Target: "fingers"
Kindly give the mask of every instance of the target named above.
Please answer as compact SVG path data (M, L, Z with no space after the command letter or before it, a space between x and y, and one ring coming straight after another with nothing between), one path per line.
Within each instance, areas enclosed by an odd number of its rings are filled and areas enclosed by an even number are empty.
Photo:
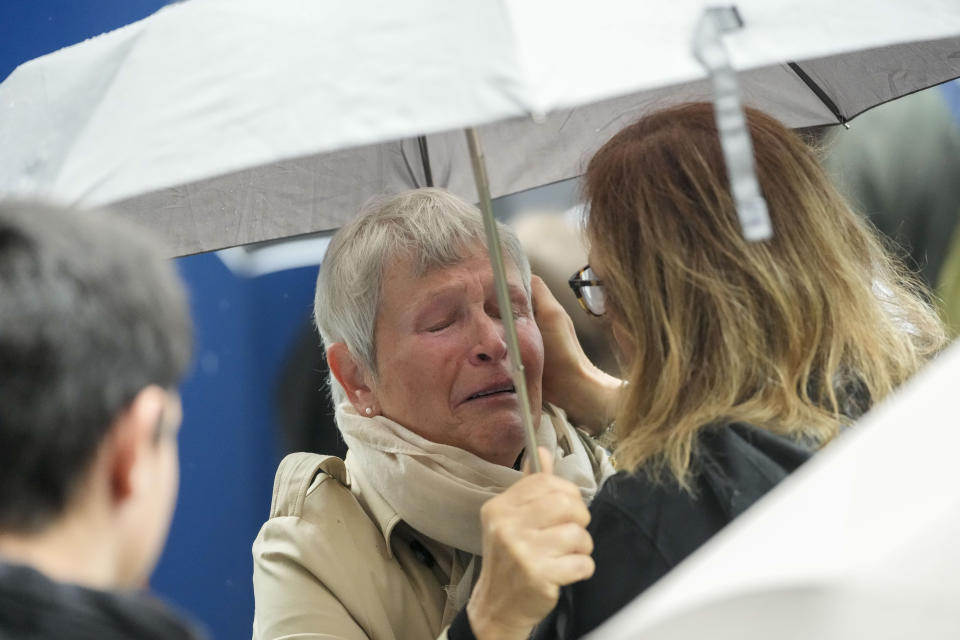
M527 583L533 585L550 585L563 586L590 577L596 568L591 557L593 546L592 538L584 529L571 525L563 525L538 532L531 537L514 539L504 542L503 549L507 549L523 572Z
M570 523L566 523L552 527L527 531L511 530L499 530L488 538L493 544L489 551L485 552L485 558L510 557L512 564L522 572L526 583L543 585L550 584L562 586L589 577L594 572L594 564L591 555L593 548L593 539L583 527Z
M487 501L481 509L481 520L485 536L497 541L518 540L525 532L536 532L567 524L584 531L590 520L590 513L577 487L568 481L553 475L541 473L527 476L501 494Z
M538 569L541 579L552 585L565 586L589 578L595 573L595 564L590 554L569 554L542 562Z
M541 504L554 504L577 505L585 509L585 505L579 489L568 481L557 476L544 473L539 473L526 476L501 494L489 500L487 504L500 505L504 506L513 505L520 508L535 508Z
M493 533L494 528L508 537L519 530L535 530L546 529L568 523L584 529L590 522L590 512L579 495L572 496L567 493L546 493L542 497L529 500L490 500L481 509L481 519L485 533Z
M592 431L598 431L609 422L601 411L606 406L596 398L604 398L601 381L609 376L596 368L584 352L578 340L572 319L541 280L533 280L532 285L535 318L542 337L544 348L544 361L542 383L543 399L562 408L575 423Z
M496 549L508 551L511 556L522 561L534 558L558 558L570 555L580 555L591 556L593 549L593 541L586 529L578 525L569 522L554 526L524 531L501 529L494 531L490 537Z
M549 473L536 473L527 475L506 491L488 501L480 510L483 529L483 565L467 610L473 627L483 630L477 637L526 637L529 629L555 606L560 587L590 577L595 569L592 558L593 542L586 528L591 516L576 485ZM538 451L545 470L552 470L552 456L540 447ZM522 633L509 635L505 630L520 629Z
M550 299L555 299L544 281L538 275L531 275L531 287L533 307L535 315L537 314L539 309L545 304L549 304Z
M572 329L572 321L566 311L543 280L534 274L531 278L531 289L534 315L541 328L559 322L564 329L568 324Z
M566 523L537 531L532 537L533 543L538 545L548 555L552 553L553 557L560 557L572 554L590 555L594 549L593 539L583 527L572 523Z
M554 459L553 456L546 448L537 446L537 454L540 461L541 468L541 472L548 475L553 475L553 463Z

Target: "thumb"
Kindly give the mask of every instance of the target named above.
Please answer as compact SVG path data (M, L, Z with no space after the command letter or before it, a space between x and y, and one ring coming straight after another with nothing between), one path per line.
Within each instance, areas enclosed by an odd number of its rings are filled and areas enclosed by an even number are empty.
M537 453L540 461L541 471L542 473L553 474L553 455L544 447L537 447ZM524 464L524 475L532 475L531 466L528 459Z
M540 277L536 275L531 275L531 282L532 304L535 316L541 305L543 298L550 293L549 289Z

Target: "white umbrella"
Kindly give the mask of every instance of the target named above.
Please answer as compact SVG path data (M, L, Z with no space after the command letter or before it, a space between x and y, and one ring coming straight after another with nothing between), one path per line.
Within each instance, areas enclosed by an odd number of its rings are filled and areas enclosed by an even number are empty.
M957 382L960 377L960 344L956 344L833 444L813 458L749 510L589 637L603 640L704 638L704 629L716 640L842 640L850 638L952 640L960 637L960 479L955 456L960 448L960 420L957 416Z
M691 42L708 3L698 0L675 0L669 6L625 0L556 3L543 0L382 1L358 0L192 0L166 7L147 19L20 66L0 87L3 118L0 127L0 193L46 197L81 205L111 204L161 231L180 254L336 227L367 195L419 184L408 145L382 142L534 115L534 125L524 119L491 126L483 133L489 143L490 167L520 166L506 181L482 166L476 132L469 136L475 191L450 159L442 185L484 204L501 307L508 305L489 197L577 175L582 155L644 109L658 94L635 94L669 86L672 100L706 95L693 82L704 76ZM744 0L737 5L746 27L728 37L729 60L736 69L756 69L744 82L750 100L794 125L842 121L867 106L960 75L960 8L954 0L849 0L843 4L825 0ZM503 318L521 408L527 409L525 386L510 313ZM436 173L425 154L432 147L459 149L448 133L439 145L423 137L417 146L424 174ZM758 239L764 237L764 210L757 188L733 189L760 214ZM848 58L839 54L902 43L911 44ZM554 115L548 127L536 125L548 112L574 108ZM905 62L916 64L920 71L901 78ZM533 445L531 417L525 414L529 445ZM540 157L518 157L532 148L543 151ZM863 64L881 72L862 74ZM609 100L589 109L575 107Z
M166 235L178 255L339 227L369 195L426 184L422 149L428 148L434 183L478 201L465 142L459 127L480 124L494 197L579 175L587 154L646 109L669 100L712 97L702 69L692 53L692 37L705 3L700 0L556 2L537 0L388 1L352 0L192 0L168 6L147 19L24 64L0 85L0 193L43 196L84 205L112 204ZM796 127L845 121L875 104L960 75L960 4L953 0L745 0L736 4L746 26L725 38L734 67L740 70L744 99Z

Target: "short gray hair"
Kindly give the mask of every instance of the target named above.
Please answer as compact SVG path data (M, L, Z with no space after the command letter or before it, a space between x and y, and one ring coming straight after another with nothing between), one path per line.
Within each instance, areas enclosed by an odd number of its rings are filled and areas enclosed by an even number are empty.
M314 306L315 321L326 349L338 342L345 343L352 354L375 375L376 371L375 325L381 297L381 286L384 270L391 261L400 257L413 257L417 276L433 268L456 265L466 258L465 251L474 246L487 246L481 213L477 208L445 190L423 187L371 202L333 237L319 271ZM504 255L519 269L526 293L530 296L530 267L516 235L509 227L498 223ZM331 394L336 405L346 400L345 393L331 373L330 380Z

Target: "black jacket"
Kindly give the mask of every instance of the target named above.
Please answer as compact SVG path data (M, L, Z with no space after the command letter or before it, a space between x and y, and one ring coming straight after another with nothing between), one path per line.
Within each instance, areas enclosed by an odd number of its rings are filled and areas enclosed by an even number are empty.
M683 491L675 484L655 484L644 474L618 473L606 482L591 504L591 520L588 529L594 540L596 571L592 578L563 589L557 607L538 627L535 638L577 638L594 629L669 571L810 457L810 450L794 442L748 425L733 424L706 428L698 439L693 461L693 494Z
M113 593L53 581L30 567L0 562L0 638L6 640L199 640L203 637L199 632L149 596L136 593Z

